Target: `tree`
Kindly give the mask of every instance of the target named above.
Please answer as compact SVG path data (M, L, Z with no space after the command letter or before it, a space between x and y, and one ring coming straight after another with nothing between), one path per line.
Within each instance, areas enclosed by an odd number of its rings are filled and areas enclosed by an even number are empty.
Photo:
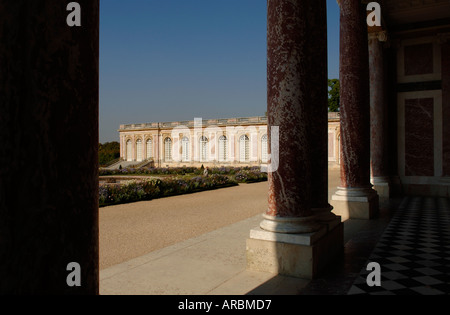
M339 111L340 103L340 93L339 95L340 88L340 84L338 79L328 79L328 111L331 112L337 112Z
M100 166L105 165L109 162L114 160L120 157L120 146L119 142L107 142L103 144L99 143L99 162Z

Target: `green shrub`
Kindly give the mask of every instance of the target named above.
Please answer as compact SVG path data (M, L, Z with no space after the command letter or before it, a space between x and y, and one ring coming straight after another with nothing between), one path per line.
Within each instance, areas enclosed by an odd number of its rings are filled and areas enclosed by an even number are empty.
M237 182L224 175L216 174L207 177L197 176L187 180L168 178L163 180L157 179L138 181L131 181L122 185L101 185L99 192L99 202L100 206L132 202L143 200L149 200L157 198L195 192L205 190L237 185Z

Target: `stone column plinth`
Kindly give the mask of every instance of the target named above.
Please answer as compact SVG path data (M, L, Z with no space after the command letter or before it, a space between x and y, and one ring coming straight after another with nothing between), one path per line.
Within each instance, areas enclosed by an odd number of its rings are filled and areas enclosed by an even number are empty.
M276 169L269 168L268 208L259 227L251 231L247 244L247 262L250 269L270 272L305 278L314 278L334 255L343 248L342 225L340 218L331 213L331 207L328 203L327 166L327 48L326 25L326 0L268 0L268 119L269 153L271 153L271 163ZM279 127L279 139L274 139L271 132L274 127ZM279 145L278 155L274 156L273 143L277 140Z
M342 216L344 218L372 218L378 212L378 196L370 183L370 113L369 80L368 40L366 18L366 7L357 0L340 0L340 88L341 168L341 185L332 197L333 212Z
M98 203L99 199L98 164L99 131L98 127L99 19L99 0L78 0L81 9L81 26L70 26L65 22L70 12L66 9L68 2L58 0L36 1L0 1L0 93L1 97L0 136L2 140L0 151L0 294L99 294Z
M370 117L371 139L371 181L381 200L388 200L390 196L390 179L388 175L388 164L387 141L388 137L387 128L387 99L385 82L386 82L384 67L384 57L383 44L387 41L387 36L385 32L369 33L369 62L370 84Z

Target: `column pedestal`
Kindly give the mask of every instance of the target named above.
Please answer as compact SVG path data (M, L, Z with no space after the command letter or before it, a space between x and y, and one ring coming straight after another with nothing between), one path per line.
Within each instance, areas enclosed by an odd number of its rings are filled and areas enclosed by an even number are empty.
M373 188L377 193L379 197L380 202L384 202L389 200L390 196L390 185L391 187L390 178L387 176L376 176L378 177L373 177L371 178L371 182L373 186Z
M331 203L334 208L333 213L342 217L342 220L353 219L371 219L377 216L379 211L379 199L377 191L369 187L365 188L350 188L338 187L338 189L332 197Z
M310 233L298 234L276 233L258 228L252 229L246 243L247 269L306 279L315 279L333 259L342 251L343 245L343 224L340 217L336 217L333 221L321 226L319 230Z

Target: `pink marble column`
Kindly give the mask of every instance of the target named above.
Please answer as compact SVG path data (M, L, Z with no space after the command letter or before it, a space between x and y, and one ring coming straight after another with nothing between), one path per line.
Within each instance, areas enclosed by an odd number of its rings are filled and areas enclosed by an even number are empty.
M340 101L341 133L341 186L351 188L370 187L369 177L370 173L370 138L369 71L367 41L367 30L365 9L358 0L341 0L340 27Z
M328 79L327 36L327 28L326 1L309 1L306 16L308 25L315 25L308 29L308 47L310 52L307 57L308 75L307 97L309 97L308 106L310 121L308 140L309 140L309 158L311 165L311 204L312 210L320 222L326 222L336 219L336 216L331 212L332 208L328 201Z
M269 201L265 219L261 224L261 228L274 232L289 233L298 233L311 232L320 228L313 208L325 208L329 213L330 209L327 200L327 111L327 61L326 38L326 1L304 0L300 1L286 0L268 0L268 118L269 136L272 126L279 126L279 161L277 171L269 173Z
M355 213L355 207L361 208L357 212L362 212L356 216L362 218L370 218L378 209L378 197L370 182L370 112L369 77L368 37L366 19L366 7L358 0L340 0L340 116L341 140L340 144L341 150L341 185L332 199L332 203L339 214L341 210L348 213L342 215L351 215Z
M268 209L259 227L251 230L246 245L247 268L254 270L308 279L317 277L343 248L343 225L340 218L330 213L331 207L328 203L327 168L327 65L326 0L268 0L268 124L270 139L269 151L271 158L269 169L269 192ZM278 158L272 155L279 151ZM278 144L274 138L279 138Z
M370 84L370 123L371 137L370 141L371 163L371 181L380 196L387 198L389 197L389 183L387 154L387 98L385 82L386 82L384 67L384 43L388 39L385 32L369 33L369 62Z

